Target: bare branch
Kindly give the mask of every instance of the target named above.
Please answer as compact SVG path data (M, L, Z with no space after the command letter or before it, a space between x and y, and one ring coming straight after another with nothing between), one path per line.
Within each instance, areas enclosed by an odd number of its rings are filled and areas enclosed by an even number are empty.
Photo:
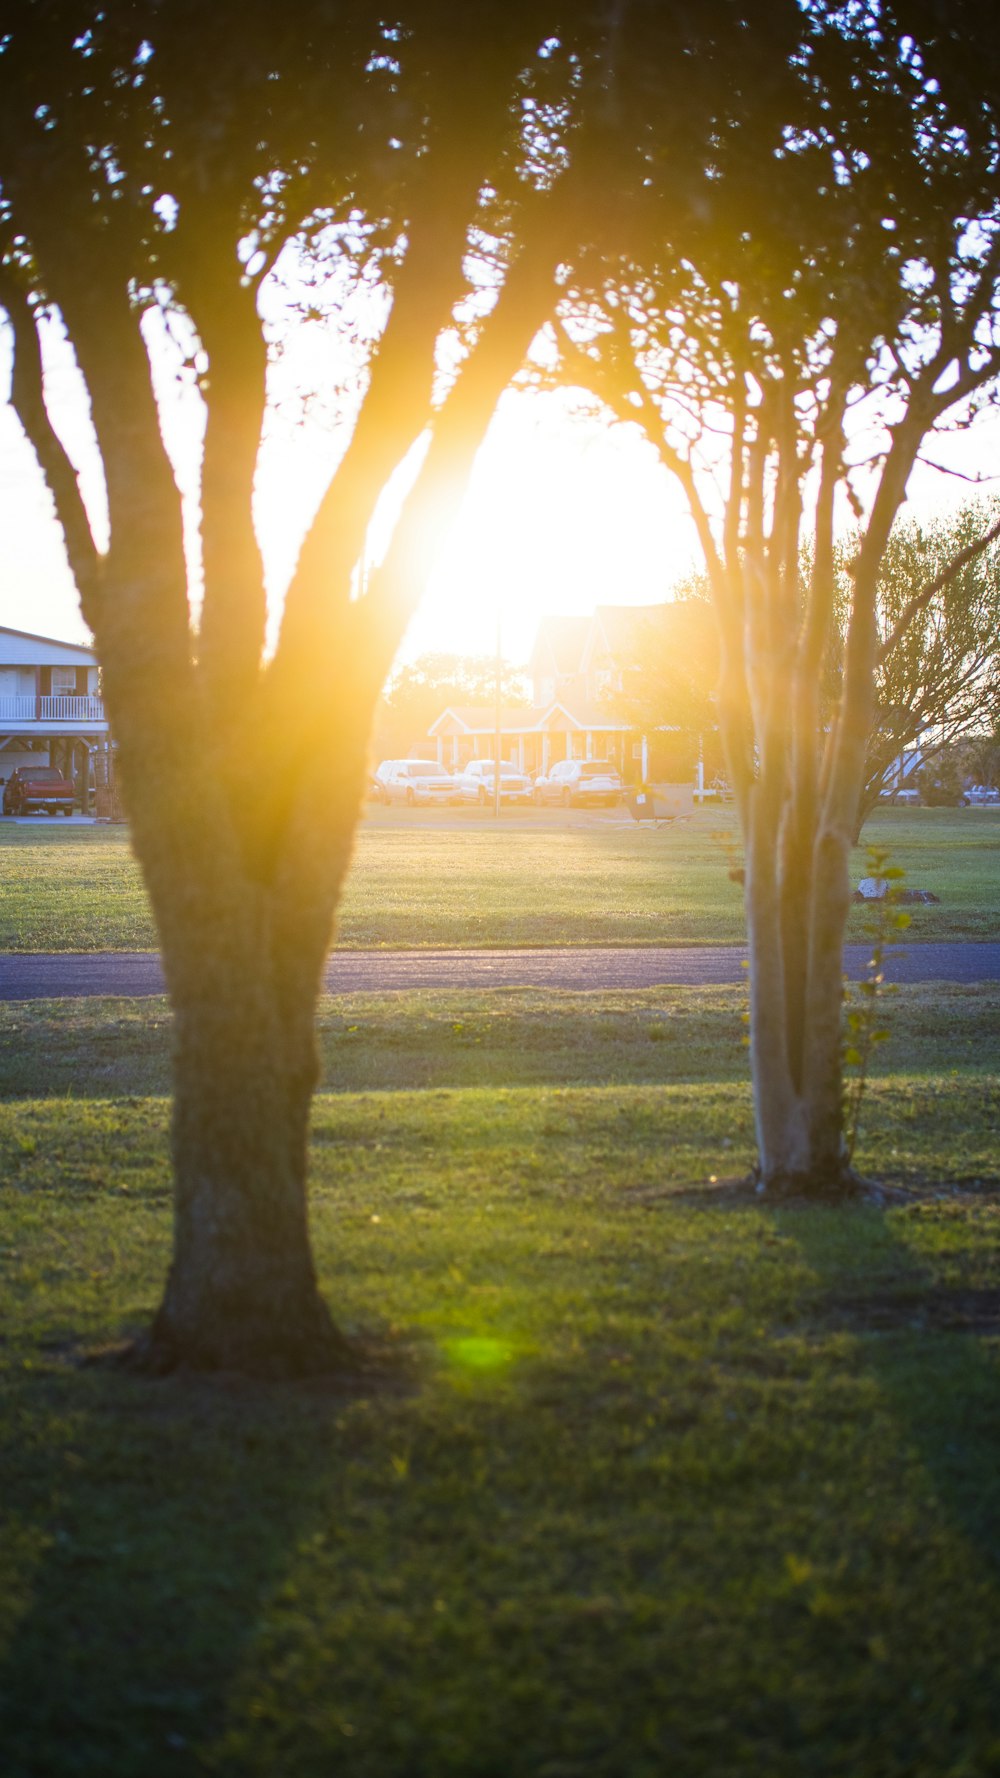
M63 531L69 563L79 591L85 616L96 597L101 565L73 464L52 424L45 401L43 364L36 322L37 310L30 304L10 267L0 267L0 304L5 309L12 329L14 346L11 403L33 449L54 502L57 518Z
M201 478L201 520L203 595L199 641L199 669L204 679L207 705L217 725L224 726L250 695L260 672L266 628L266 597L262 563L253 520L253 491L266 395L267 352L256 304L256 288L241 283L230 237L223 237L221 253L208 242L182 260L181 292L207 355L206 425Z

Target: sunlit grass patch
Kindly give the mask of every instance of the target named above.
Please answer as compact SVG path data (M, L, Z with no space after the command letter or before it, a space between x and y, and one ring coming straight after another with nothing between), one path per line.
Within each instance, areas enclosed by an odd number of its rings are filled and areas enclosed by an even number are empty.
M681 828L653 830L586 819L568 825L542 817L515 825L448 818L447 822L385 810L376 824L362 825L340 912L338 942L347 947L382 948L740 943L744 936L741 892L728 876L736 838L733 812L705 808ZM158 941L125 829L23 827L0 826L5 880L0 951L153 950ZM869 821L855 863L856 876L865 875L864 847L877 842L907 874L907 886L929 889L940 897L940 906L915 906L910 939L991 938L1000 931L1000 811L988 809L888 810ZM864 910L852 910L850 933L861 939Z

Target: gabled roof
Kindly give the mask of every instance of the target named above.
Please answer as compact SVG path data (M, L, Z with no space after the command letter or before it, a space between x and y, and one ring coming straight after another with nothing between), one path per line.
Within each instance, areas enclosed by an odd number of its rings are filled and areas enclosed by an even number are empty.
M561 699L545 705L526 708L510 708L501 711L501 730L504 735L543 733L560 714L570 726L579 731L625 732L629 725L602 706ZM448 706L431 724L428 732L431 737L443 731L449 719L464 733L472 735L489 735L496 732L495 714L489 709Z
M606 705L572 699L558 699L539 712L538 728L543 729L554 712L561 711L579 731L625 732L629 726Z
M495 708L491 706L466 706L448 705L428 728L428 735L435 735L448 718L463 732L480 734L494 732L496 727L496 717ZM504 732L527 732L536 725L537 708L530 706L501 707L501 727Z
M5 637L22 644L39 644L47 649L54 649L80 658L80 664L97 665L97 657L93 650L85 645L24 631L7 626L0 625L0 661L3 657ZM23 649L18 649L19 659L25 659Z

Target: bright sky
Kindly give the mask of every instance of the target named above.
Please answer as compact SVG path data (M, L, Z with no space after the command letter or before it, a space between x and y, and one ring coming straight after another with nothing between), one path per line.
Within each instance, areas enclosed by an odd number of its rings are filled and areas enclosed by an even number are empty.
M579 396L524 393L505 396L475 464L470 491L400 654L409 660L422 652L493 653L499 613L504 654L515 664L528 660L539 617L549 613L589 613L597 603L653 603L692 567L696 541L681 498L650 447L633 428L618 427L580 408ZM86 635L47 493L9 405L0 405L0 623L74 640ZM272 590L286 582L296 544L342 447L335 394L329 401L277 416L263 453L257 504L258 527ZM169 379L163 383L168 441L179 482L194 492L200 437L198 400ZM46 353L51 387L71 453L86 466L87 428L66 352L50 337ZM310 371L316 379L318 338L314 331L288 354L283 373L295 381L305 372L298 353L311 353ZM335 391L344 381L344 364L330 357L330 381ZM9 349L3 340L0 391L9 387ZM99 484L90 483L94 511L101 503Z
M581 408L571 391L545 395L513 392L504 397L476 462L469 494L400 654L408 660L424 652L492 653L500 612L503 653L516 665L527 660L540 616L590 612L597 603L651 603L662 599L698 560L694 532L678 490L636 428L616 426ZM9 405L0 405L0 623L74 640L86 636L47 493ZM279 414L263 453L256 515L272 591L286 580L296 543L343 445L336 407L352 370L336 353L327 330L323 346L311 331L288 354L283 374L294 382L303 377L302 352L314 377L327 349L331 400ZM179 481L193 490L197 469L201 409L196 397L175 387L167 401L168 439ZM52 391L63 412L69 446L86 465L86 426L65 355L50 351ZM995 475L1000 468L997 427L992 424L972 441L954 441L951 454L977 471ZM967 483L922 475L911 490L926 506L956 503L974 491ZM10 368L0 359L0 391L6 391Z
M697 542L681 496L650 445L632 428L614 426L593 414L582 414L569 396L525 394L505 396L477 460L463 511L444 549L405 645L407 657L436 648L465 654L493 651L499 614L503 652L514 662L527 660L541 615L590 613L598 603L640 604L658 602L693 565Z

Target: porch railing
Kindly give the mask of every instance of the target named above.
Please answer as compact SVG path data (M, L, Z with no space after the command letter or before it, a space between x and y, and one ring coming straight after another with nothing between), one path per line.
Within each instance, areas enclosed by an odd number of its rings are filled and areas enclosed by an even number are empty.
M84 695L46 695L38 697L31 695L0 696L0 722L80 722L89 723L106 721L103 702L100 698Z

